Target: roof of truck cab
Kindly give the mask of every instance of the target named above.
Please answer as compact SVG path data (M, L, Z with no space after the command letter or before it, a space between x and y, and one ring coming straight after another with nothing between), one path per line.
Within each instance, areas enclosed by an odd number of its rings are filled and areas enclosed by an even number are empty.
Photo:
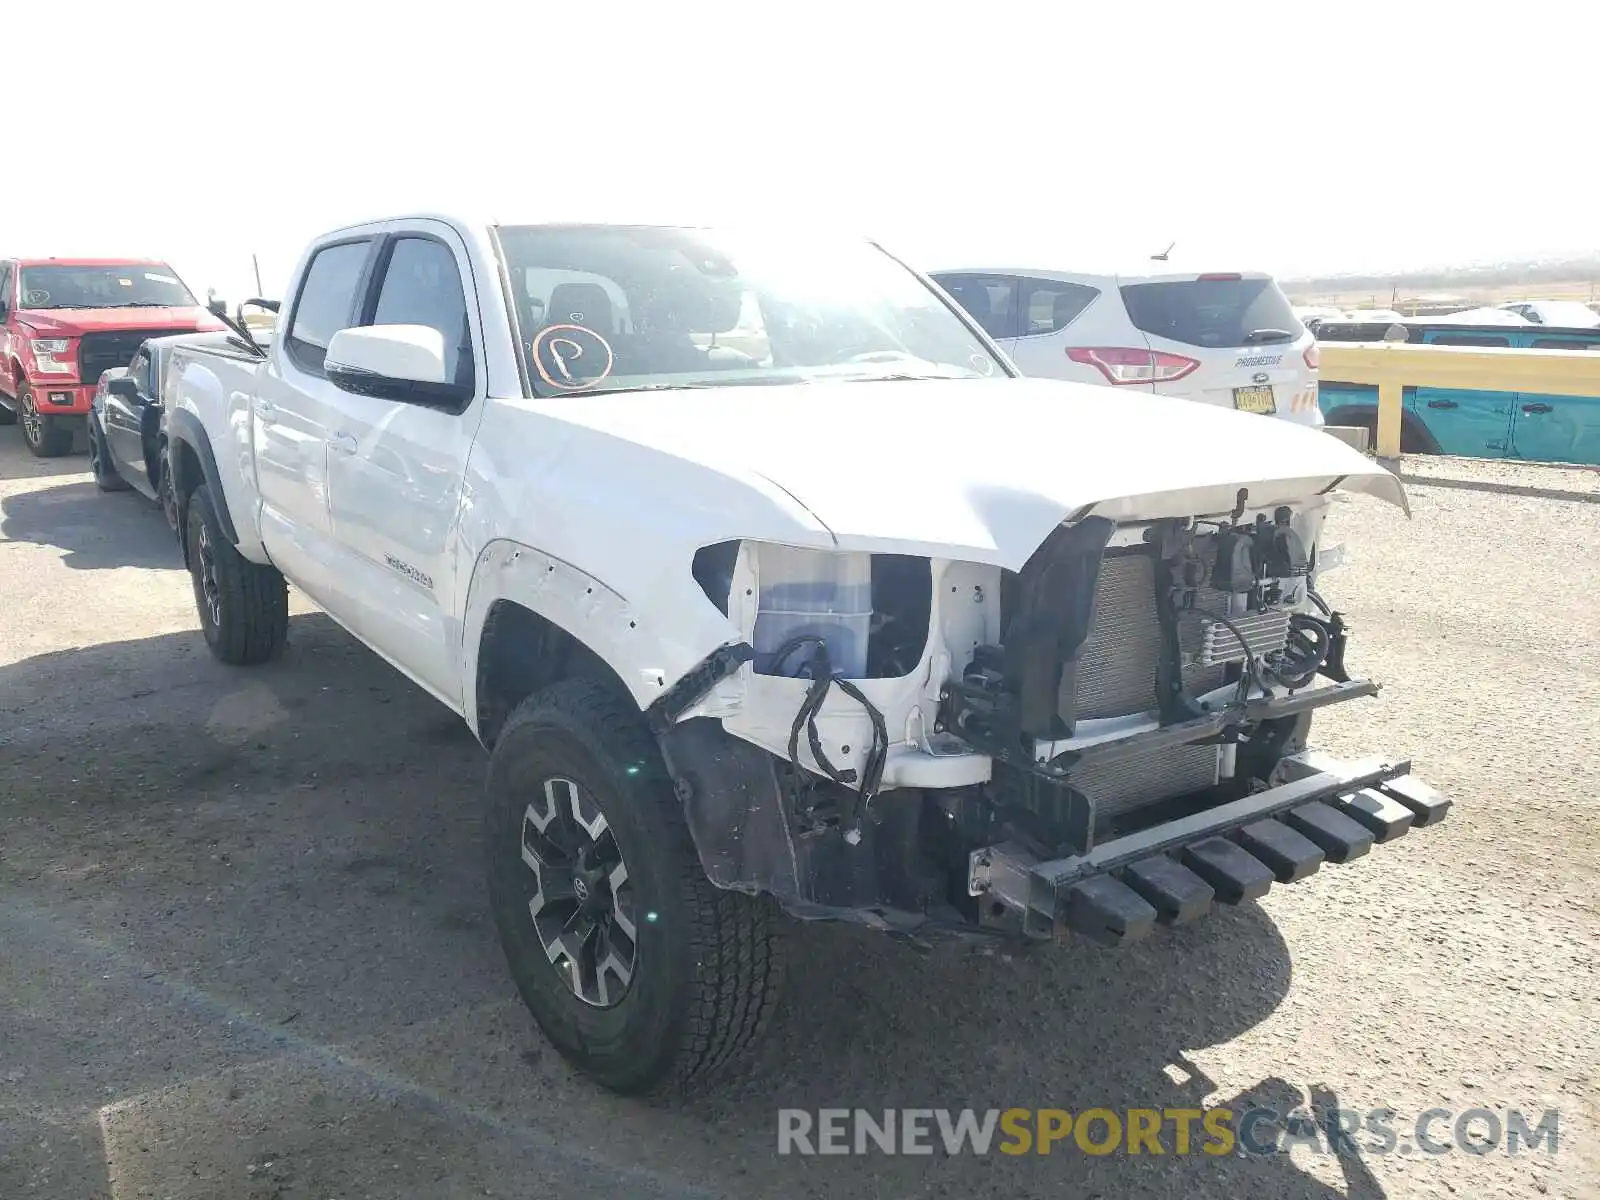
M346 222L317 234L316 241L403 221L436 221L467 229L556 226L728 229L770 229L776 232L792 233L791 227L775 217L768 220L743 218L724 214L690 211L676 213L651 206L648 212L640 213L623 206L614 213L589 209L582 212L498 213L423 210L395 213ZM824 223L811 225L813 229L830 234L871 238L872 234L865 229Z

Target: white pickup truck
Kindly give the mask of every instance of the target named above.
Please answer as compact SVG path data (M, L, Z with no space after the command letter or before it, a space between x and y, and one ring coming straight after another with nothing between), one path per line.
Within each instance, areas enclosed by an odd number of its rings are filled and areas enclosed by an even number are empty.
M293 277L270 351L236 340L176 350L164 402L181 533L206 641L223 662L259 663L286 642L286 581L468 723L490 753L485 824L493 909L511 971L532 1014L558 1049L607 1086L630 1092L692 1085L747 1046L772 1008L781 972L780 917L856 921L902 937L1049 938L1069 932L1112 945L1259 895L1443 817L1449 803L1393 759L1335 761L1305 745L1312 711L1377 691L1345 670L1346 626L1316 593L1318 532L1333 492L1365 492L1406 508L1398 479L1326 433L1172 399L1022 377L947 294L875 244L667 226L497 224L417 215L341 229L312 243Z

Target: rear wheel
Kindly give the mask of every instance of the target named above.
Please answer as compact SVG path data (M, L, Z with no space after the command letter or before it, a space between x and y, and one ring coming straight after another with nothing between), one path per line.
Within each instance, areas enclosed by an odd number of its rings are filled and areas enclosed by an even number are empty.
M717 889L704 874L669 777L636 708L590 680L569 680L528 698L508 719L494 746L489 769L486 837L492 910L513 978L534 1019L561 1054L606 1087L625 1093L689 1090L733 1062L758 1037L776 1001L781 975L776 913L770 900Z
M287 637L287 588L283 576L273 567L256 564L242 557L224 533L207 485L201 484L188 499L186 526L187 554L203 636L215 658L231 665L252 665L269 660L280 651Z
M97 487L102 491L110 492L128 489L130 485L117 472L109 457L103 432L95 414L91 411L87 419L90 466L92 476Z
M37 410L33 390L27 382L21 382L17 396L17 408L20 416L24 442L36 457L58 457L70 452L72 441L71 427L63 427L59 417L41 414Z

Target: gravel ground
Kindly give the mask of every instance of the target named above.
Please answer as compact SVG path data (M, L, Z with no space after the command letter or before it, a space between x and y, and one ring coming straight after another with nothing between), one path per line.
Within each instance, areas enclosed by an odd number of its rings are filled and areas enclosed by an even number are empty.
M1384 695L1320 718L1318 741L1331 751L1403 753L1459 802L1449 822L1247 906L1114 954L1074 944L1020 957L963 949L923 955L863 933L811 926L795 932L796 979L754 1076L722 1093L674 1108L617 1100L577 1079L546 1046L512 992L487 915L476 830L483 755L461 724L302 602L283 662L236 672L211 662L196 632L190 590L158 512L129 494L99 496L76 458L36 463L8 429L0 442L0 1197L203 1198L705 1196L749 1197L1064 1196L1600 1196L1600 1065L1596 800L1600 789L1600 475L1589 471L1407 459L1415 519L1362 499L1341 505L1329 527L1351 556L1326 589L1354 618L1356 664L1386 680ZM1562 1110L1558 1154L1290 1154L1267 1159L1088 1155L780 1158L775 1152L778 1107L1165 1107L1243 1104L1245 1098L1398 1110L1399 1127L1430 1107Z

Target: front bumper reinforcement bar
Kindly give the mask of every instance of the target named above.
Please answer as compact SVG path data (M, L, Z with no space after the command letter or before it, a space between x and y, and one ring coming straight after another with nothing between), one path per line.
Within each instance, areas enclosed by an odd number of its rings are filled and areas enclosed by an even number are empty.
M1282 760L1282 783L1240 799L1104 842L1083 854L1041 862L1012 842L973 851L969 864L969 892L1021 912L1026 934L1042 939L1070 931L1113 947L1139 939L1159 924L1182 924L1207 914L1215 903L1236 904L1265 895L1273 883L1297 883L1325 863L1346 864L1379 845L1444 819L1452 802L1410 774L1410 762L1373 759L1344 762L1314 750Z

